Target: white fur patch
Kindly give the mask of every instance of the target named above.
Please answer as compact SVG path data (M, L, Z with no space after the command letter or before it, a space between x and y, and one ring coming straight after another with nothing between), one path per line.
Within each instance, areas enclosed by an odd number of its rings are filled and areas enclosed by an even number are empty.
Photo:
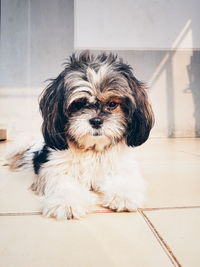
M98 72L95 72L95 70L89 67L88 66L87 73L88 81L95 87L93 88L97 88L100 83L105 79L105 77L109 75L109 74L112 70L111 66L110 66L106 64L102 65L99 69Z

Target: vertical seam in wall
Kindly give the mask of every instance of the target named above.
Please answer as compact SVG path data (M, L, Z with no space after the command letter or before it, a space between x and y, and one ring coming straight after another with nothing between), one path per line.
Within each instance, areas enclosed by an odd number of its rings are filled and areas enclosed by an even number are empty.
M158 231L150 220L142 210L138 209L138 211L145 221L149 227L150 229L153 233L159 243L167 255L174 266L182 267L180 266L182 266L177 259L172 251L169 246L166 242L162 237Z
M76 11L77 5L76 0L73 1L74 5L73 4L74 12L74 19L73 17L74 23L73 22L74 27L73 31L74 37L73 50L75 50L77 43L77 32L76 17Z
M31 0L28 0L28 19L27 28L28 26L27 33L27 85L30 91L31 87Z

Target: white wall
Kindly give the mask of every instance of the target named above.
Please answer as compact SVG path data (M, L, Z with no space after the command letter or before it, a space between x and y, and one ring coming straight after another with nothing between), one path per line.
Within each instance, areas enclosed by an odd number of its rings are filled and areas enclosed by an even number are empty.
M194 0L121 0L75 0L75 48L112 49L157 49L186 48L200 48L200 36L199 32L200 18L199 14L200 6L200 0Z

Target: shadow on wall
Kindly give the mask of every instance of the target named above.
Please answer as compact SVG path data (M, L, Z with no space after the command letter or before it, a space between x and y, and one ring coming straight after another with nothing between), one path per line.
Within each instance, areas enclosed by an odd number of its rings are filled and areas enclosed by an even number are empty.
M186 93L192 93L194 105L194 109L195 127L195 135L196 137L200 137L200 51L193 51L193 53L191 57L190 63L187 67L188 74L189 80L189 86L183 91Z
M160 76L165 69L166 75L166 84L167 106L167 112L168 130L167 137L174 137L175 133L176 133L175 116L174 89L175 91L174 85L174 80L177 77L174 77L173 64L173 58L184 40L186 40L190 42L191 47L193 47L193 34L192 36L193 30L191 21L189 19L174 42L172 46L173 51L168 51L163 58L156 71L152 77L152 81L151 86L155 85L154 84ZM193 50L190 60L190 65L186 66L187 70L189 84L187 88L182 91L185 93L192 93L194 108L194 112L193 114L195 122L195 126L194 133L195 137L200 137L200 51L196 50ZM185 112L189 111L186 106ZM190 51L185 50L185 53L188 53Z
M153 78L151 82L151 89L163 71L165 71L166 79L166 95L167 117L167 137L172 138L176 136L175 109L175 92L177 89L174 84L176 79L179 79L174 74L174 70L173 59L177 52L177 50L172 51L168 51L163 57L159 66L162 66L159 71L156 71L156 76L154 72ZM190 62L186 67L186 72L188 76L188 87L182 89L182 92L186 94L192 94L193 104L193 111L190 105L186 106L184 112L191 112L194 119L194 137L200 137L200 50L193 50L193 51L190 57ZM181 51L182 54L186 53L190 53L192 52L186 50L185 52Z

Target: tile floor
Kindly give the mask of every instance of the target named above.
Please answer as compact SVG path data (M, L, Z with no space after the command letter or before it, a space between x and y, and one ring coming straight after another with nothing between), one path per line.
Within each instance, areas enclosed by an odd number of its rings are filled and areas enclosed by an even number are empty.
M189 138L181 139L151 139L142 146L135 149L142 172L148 184L147 201L145 207L134 213L113 213L95 206L93 211L81 220L59 221L42 217L40 211L40 203L37 197L28 189L31 183L32 177L22 172L10 172L6 166L0 166L0 267L9 267L14 266L27 267L80 267L116 266L123 267L150 267L177 266L196 267L200 266L200 247L199 243L200 237L200 139ZM39 120L35 119L38 115L30 119L30 115L35 104L29 104L25 101L22 108L27 108L27 112L18 111L16 106L11 113L7 113L6 109L3 110L4 119L8 127L12 125L8 141L0 143L1 165L5 152L11 149L16 138L22 136L22 131L29 135L37 132ZM4 98L4 106L10 103L11 107L13 102Z

